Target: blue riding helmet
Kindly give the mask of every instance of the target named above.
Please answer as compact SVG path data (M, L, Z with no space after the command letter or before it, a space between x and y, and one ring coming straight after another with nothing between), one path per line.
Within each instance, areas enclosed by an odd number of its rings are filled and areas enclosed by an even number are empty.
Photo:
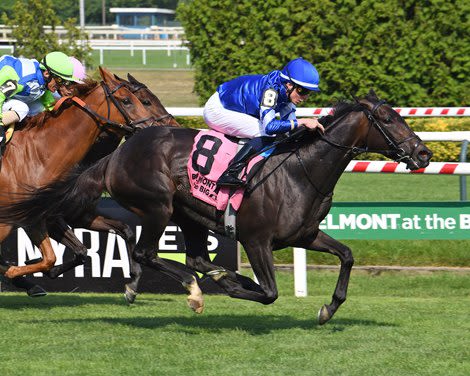
M283 79L296 84L306 89L314 91L320 91L319 86L320 78L318 72L314 66L309 62L302 58L298 58L291 61L281 70L280 75Z

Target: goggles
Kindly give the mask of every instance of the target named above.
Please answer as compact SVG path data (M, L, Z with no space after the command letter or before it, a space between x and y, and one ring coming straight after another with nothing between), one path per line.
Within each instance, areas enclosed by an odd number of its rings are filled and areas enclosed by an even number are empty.
M297 93L301 96L306 96L310 94L311 92L310 90L298 85L295 85L295 89Z
M59 76L52 74L52 76L58 85L64 86L67 87L69 86L74 82L66 80Z

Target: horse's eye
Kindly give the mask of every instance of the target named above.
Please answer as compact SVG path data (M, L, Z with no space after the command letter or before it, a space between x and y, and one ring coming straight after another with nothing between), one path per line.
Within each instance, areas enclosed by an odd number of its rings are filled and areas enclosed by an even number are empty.
M131 102L129 98L124 98L122 101L122 102L124 105L128 105L132 103Z
M143 105L148 106L152 105L151 104L151 102L147 99L141 101Z
M391 116L389 116L385 118L384 123L389 124L391 124L393 120Z

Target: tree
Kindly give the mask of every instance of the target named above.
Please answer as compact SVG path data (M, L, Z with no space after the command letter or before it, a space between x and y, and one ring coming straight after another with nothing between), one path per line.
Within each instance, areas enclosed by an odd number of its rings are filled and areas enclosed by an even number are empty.
M87 63L91 61L89 54L91 50L88 44L88 36L75 27L76 23L76 19L70 18L64 23L64 27L67 31L65 39L60 42L58 36L55 32L56 27L61 23L58 17L52 7L52 0L44 0L40 1L30 0L17 0L14 5L12 14L9 18L5 13L2 17L3 22L13 28L12 35L16 41L14 55L39 59L49 52L58 50L63 52ZM46 30L44 25L50 26L51 30Z

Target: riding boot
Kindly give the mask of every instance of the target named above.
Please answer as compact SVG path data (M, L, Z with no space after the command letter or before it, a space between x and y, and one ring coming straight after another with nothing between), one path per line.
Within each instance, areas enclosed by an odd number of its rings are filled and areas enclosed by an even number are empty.
M243 187L246 183L238 177L242 171L248 164L249 159L259 150L252 146L251 142L247 142L234 157L226 171L220 177L217 182L217 185L221 186L236 187Z

